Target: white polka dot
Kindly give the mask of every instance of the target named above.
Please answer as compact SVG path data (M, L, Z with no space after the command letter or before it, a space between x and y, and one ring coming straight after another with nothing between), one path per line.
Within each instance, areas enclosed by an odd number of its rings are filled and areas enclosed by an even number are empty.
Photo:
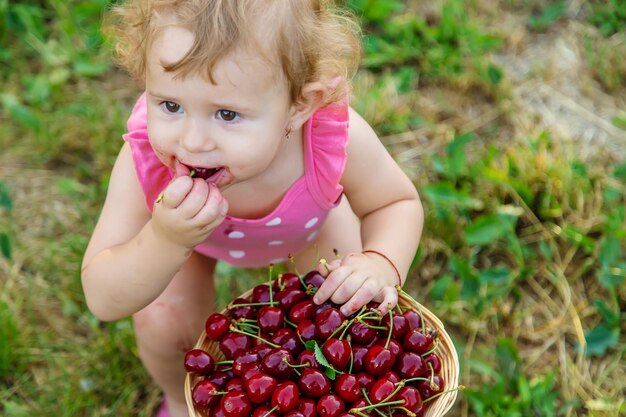
M269 263L274 264L282 263L286 261L286 259L284 258L276 258L278 259L274 259L269 262Z
M318 233L318 231L315 231L313 232L308 236L306 240L308 241L306 242L310 242L317 237Z
M319 220L318 217L315 217L311 219L305 224L305 228L308 229L314 226L318 221Z
M279 240L273 240L275 241L271 241L267 244L271 246L276 246L284 244L284 242Z
M271 220L266 223L266 226L275 226L281 224L282 220L280 217L277 217Z
M239 239L245 237L245 235L243 232L237 231L233 231L228 234L229 239L230 238L235 239Z
M242 258L245 256L245 252L240 250L231 250L233 251L229 251L230 256L237 259Z

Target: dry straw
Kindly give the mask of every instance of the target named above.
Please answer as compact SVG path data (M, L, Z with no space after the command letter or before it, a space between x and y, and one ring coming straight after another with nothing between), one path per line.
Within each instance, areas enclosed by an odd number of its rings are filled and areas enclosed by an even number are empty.
M404 310L412 309L421 315L426 325L425 327L437 331L438 346L437 353L441 360L441 376L445 382L442 392L446 392L432 400L429 405L424 417L437 417L444 416L451 408L456 400L459 375L459 365L457 353L451 339L445 330L443 323L430 311L403 291L400 291L398 304ZM190 417L208 417L209 412L205 410L199 410L194 407L192 399L192 388L204 377L189 372L185 379L185 396ZM219 348L219 343L208 339L203 331L194 348L206 350L217 361L226 360ZM252 295L252 289L237 297L248 299ZM229 310L225 309L220 312L226 315Z

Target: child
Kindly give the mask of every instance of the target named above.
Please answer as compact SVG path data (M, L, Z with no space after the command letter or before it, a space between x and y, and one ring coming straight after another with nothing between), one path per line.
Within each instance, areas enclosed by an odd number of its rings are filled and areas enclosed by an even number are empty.
M387 152L369 125L348 106L349 81L359 60L359 37L351 20L335 10L328 0L182 0L178 1L129 0L113 9L120 65L145 84L145 93L139 98L130 117L124 143L113 168L106 200L84 257L81 277L89 309L103 321L133 316L140 358L168 400L159 416L185 417L183 354L194 345L214 304L213 270L218 259L240 267L257 267L284 261L292 253L301 272L322 258L332 259L335 248L341 256L328 264L327 278L313 299L317 304L331 299L347 316L374 299L383 313L397 302L396 284L403 282L418 245L424 216L416 189Z

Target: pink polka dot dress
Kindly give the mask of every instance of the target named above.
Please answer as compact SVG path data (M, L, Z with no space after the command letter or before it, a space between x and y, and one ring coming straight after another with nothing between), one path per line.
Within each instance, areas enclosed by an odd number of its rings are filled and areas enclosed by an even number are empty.
M304 126L304 156L305 174L293 183L277 207L263 218L251 219L227 217L206 240L195 248L197 252L239 267L258 267L286 261L289 254L296 254L316 238L330 210L338 204L343 189L339 182L345 166L348 122L348 104L346 100L319 109ZM128 131L123 137L130 145L138 178L144 193L147 207L151 211L157 197L172 179L173 174L155 155L148 139L146 100L143 94L137 102L127 124Z

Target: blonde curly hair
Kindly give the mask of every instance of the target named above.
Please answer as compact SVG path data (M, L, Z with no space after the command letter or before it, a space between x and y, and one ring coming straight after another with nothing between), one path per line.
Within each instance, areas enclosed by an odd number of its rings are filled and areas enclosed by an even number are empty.
M325 104L331 103L339 99L349 91L351 78L358 67L361 55L360 30L353 17L329 0L128 0L112 7L105 17L104 32L112 43L117 64L139 81L145 80L148 51L156 36L164 26L170 25L174 16L175 25L187 28L194 36L194 43L186 55L176 63L164 66L164 70L173 72L178 76L183 77L193 74L204 75L213 83L212 72L217 62L237 48L244 47L251 51L258 51L268 61L279 65L288 83L292 102L297 101L306 83L318 81L330 83L339 78L339 83L329 95Z

